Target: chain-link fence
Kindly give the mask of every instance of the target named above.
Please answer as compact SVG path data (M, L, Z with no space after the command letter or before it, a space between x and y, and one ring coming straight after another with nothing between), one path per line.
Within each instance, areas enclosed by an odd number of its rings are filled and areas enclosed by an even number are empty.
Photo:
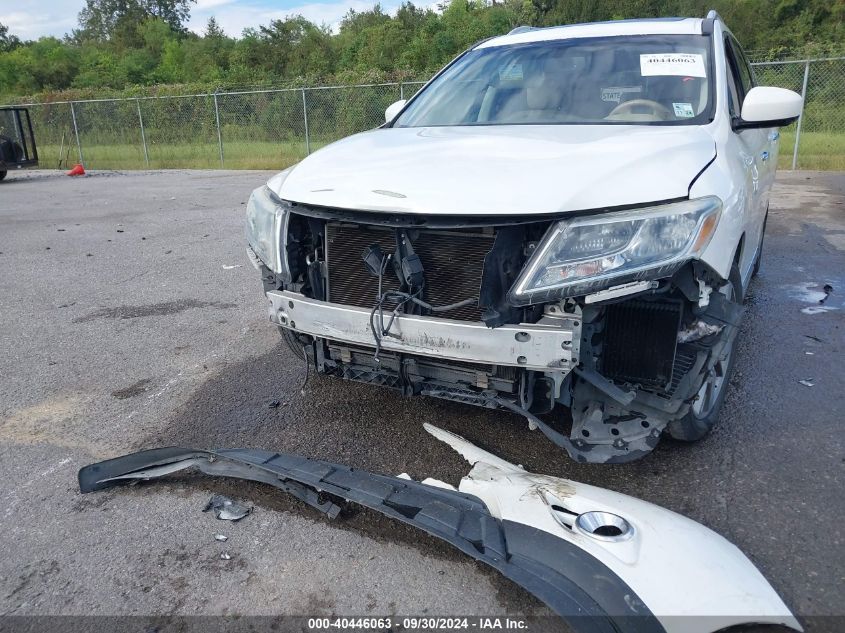
M300 160L319 147L354 133L374 128L383 122L385 108L396 100L413 95L425 82L395 83L229 92L175 96L85 100L25 104L31 116L43 168L63 168L80 161L89 169L186 168L232 168L281 169Z
M42 167L64 167L77 161L92 169L175 168L233 168L280 169L294 163L325 144L382 124L385 108L394 101L412 96L424 82L393 83L227 92L209 94L26 104L30 109ZM782 130L781 167L845 170L845 57L826 59L753 63L760 84L789 88L805 95L804 111L798 122Z
M791 61L758 62L752 64L759 84L787 88L804 95L804 107L800 118L796 123L782 129L781 166L788 166L792 168L845 169L845 57Z

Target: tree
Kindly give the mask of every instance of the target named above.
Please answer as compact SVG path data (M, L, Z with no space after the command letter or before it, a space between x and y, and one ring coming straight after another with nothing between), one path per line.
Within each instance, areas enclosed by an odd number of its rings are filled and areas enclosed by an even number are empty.
M16 36L9 33L9 27L0 22L0 52L10 52L21 45L20 39Z
M225 38L225 34L223 30L219 25L214 15L208 19L204 35L205 38L216 39L220 39Z
M168 25L173 31L182 33L186 31L185 24L190 15L190 7L197 0L86 0L86 5L79 14L78 19L80 28L75 34L77 40L84 40L88 39L101 42L109 41L131 47L137 44L136 26L149 18L158 18Z
M296 15L283 20L275 19L267 26L260 26L259 37L268 54L264 61L264 66L280 77L295 78L314 73L325 74L329 69L332 57L331 46L331 34L327 27L318 27L300 15Z
M702 16L715 7L746 49L762 55L840 56L845 35L845 0L442 0L441 9L421 8L407 0L394 12L386 12L378 3L368 10L351 10L344 16L337 34L298 15L246 30L235 39L226 35L215 17L208 20L202 36L185 30L190 9L196 0L85 0L78 30L70 37L22 42L0 23L0 98L66 88L114 88L161 83L203 82L208 87L278 83L293 80L315 83L324 81L367 82L409 77L424 78L478 40L506 32L518 25L546 26L579 22L639 17Z

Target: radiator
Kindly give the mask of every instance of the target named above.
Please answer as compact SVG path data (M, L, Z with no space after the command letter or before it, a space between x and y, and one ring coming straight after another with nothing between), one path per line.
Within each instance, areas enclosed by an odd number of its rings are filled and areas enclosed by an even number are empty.
M602 359L603 373L609 378L638 383L663 389L669 388L673 377L673 367L675 362L677 333L682 315L681 302L652 302L633 300L607 306Z
M484 258L493 246L494 235L476 232L421 230L412 245L422 262L425 273L424 300L435 306L455 303L479 295ZM328 300L334 303L369 308L374 307L378 294L378 279L368 271L361 257L364 248L377 243L386 255L396 251L396 230L391 228L329 222L326 226L326 259L328 274ZM472 321L481 321L481 311L475 304L445 312L436 313L438 317ZM384 274L382 290L399 290L399 281L390 266Z

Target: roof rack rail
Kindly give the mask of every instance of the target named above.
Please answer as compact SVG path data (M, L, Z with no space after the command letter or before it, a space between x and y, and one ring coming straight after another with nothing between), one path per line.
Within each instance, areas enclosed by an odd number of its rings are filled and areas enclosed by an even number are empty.
M508 35L513 35L521 33L533 31L538 30L538 27L535 27L526 25L522 25L516 27L510 31L509 31Z

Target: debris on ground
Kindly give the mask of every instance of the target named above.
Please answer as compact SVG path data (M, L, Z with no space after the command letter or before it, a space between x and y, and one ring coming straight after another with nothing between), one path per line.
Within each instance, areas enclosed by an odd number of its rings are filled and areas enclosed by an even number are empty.
M801 384L808 387L813 387L814 385L814 381L813 377L808 379L804 379L797 381Z
M86 466L79 471L80 491L89 492L114 486L129 479L144 481L192 468L207 474L267 483L299 499L332 519L338 516L343 503L355 503L422 530L495 569L545 602L578 632L615 631L622 633L690 633L689 619L674 616L718 616L718 629L745 624L775 624L802 631L800 624L752 562L724 538L692 520L636 498L569 480L530 472L488 452L447 431L425 424L425 430L460 453L473 466L456 487L433 479L418 482L404 476L392 477L296 455L250 449L208 450L173 447L153 449ZM226 550L218 555L224 561L234 557ZM713 629L704 624L694 630L702 633ZM232 500L215 494L218 504Z
M204 508L203 512L214 510L217 519L222 520L237 521L242 519L252 512L252 508L238 503L223 495L214 494Z
M224 542L228 540L228 536L221 534L215 534L214 536L215 540L220 542Z
M241 264L231 265L225 265L225 264L221 267L225 270L230 270L241 267L242 266Z
M281 405L281 401L277 400L273 400L268 403L267 407L271 409L275 409L277 408Z
M825 295L821 300L820 298L819 303L822 304L826 302L830 295L833 291L833 286L830 284L825 284L823 287L823 291Z

